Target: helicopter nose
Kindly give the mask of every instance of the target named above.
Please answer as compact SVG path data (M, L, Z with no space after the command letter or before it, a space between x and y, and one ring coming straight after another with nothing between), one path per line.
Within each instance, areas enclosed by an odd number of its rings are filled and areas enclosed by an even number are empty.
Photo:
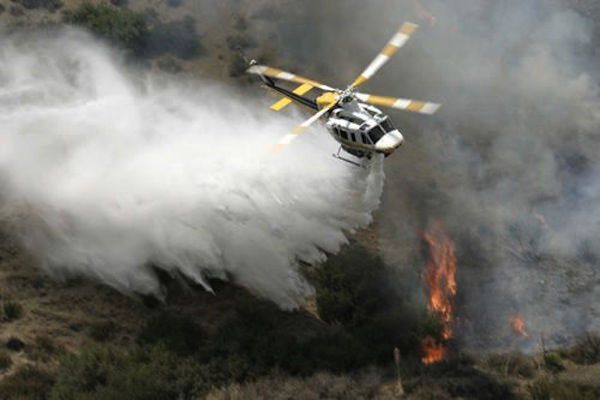
M397 138L398 138L398 143L396 147L402 146L404 142L404 138L402 134L397 130L395 130Z
M394 130L385 134L375 145L376 149L384 152L393 150L402 145L404 141L402 134L398 130Z

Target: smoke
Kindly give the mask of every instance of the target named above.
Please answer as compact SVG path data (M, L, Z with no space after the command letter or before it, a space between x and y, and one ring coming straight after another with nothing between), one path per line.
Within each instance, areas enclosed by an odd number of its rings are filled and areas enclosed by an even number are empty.
M320 126L307 133L283 154L273 155L268 148L297 123L302 114L287 118L268 114L263 102L247 93L200 81L177 81L125 69L118 56L79 31L62 31L49 34L5 34L0 41L0 181L3 189L0 198L1 216L19 229L25 245L48 273L56 276L87 275L124 291L160 294L161 289L152 267L184 275L211 290L207 278L213 277L232 280L285 307L293 307L314 291L298 272L299 261L316 262L339 250L349 232L372 221L370 214L378 205L383 183L382 161L377 159L368 171L332 159L335 143Z
M409 19L422 25L411 40L372 80L360 88L365 92L443 102L443 107L432 119L392 111L393 119L406 138L406 145L385 163L387 182L376 226L389 263L403 269L413 269L419 277L425 265L423 244L418 233L436 219L442 221L457 244L459 336L470 345L488 349L504 347L515 339L510 324L511 317L521 312L532 337L522 345L530 350L542 334L549 344L564 344L583 331L600 330L600 310L597 305L600 216L597 205L600 176L600 102L598 82L597 15L579 14L574 6L587 10L582 1L538 0L532 1L446 0L388 0L372 5L357 1L333 2L322 5L308 1L279 14L281 22L255 30L254 35L276 40L274 52L282 55L281 65L293 67L294 71L342 88L354 79L377 53L401 22Z

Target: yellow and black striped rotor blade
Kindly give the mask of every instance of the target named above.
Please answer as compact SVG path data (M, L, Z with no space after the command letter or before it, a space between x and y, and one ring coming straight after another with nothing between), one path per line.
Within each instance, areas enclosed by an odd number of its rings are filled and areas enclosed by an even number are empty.
M394 36L390 40L384 48L374 59L371 63L352 84L351 87L358 87L372 77L397 51L400 48L405 44L418 27L418 25L410 22L405 22Z
M356 98L363 102L375 105L384 106L407 111L425 114L432 114L436 112L441 105L436 103L419 101L415 100L400 98L388 97L359 93L355 93Z
M308 128L312 124L325 114L337 104L337 102L334 102L323 108L315 114L301 124L297 126L289 133L283 137L282 137L280 141L271 148L275 152L281 151Z
M334 91L335 89L329 86L313 80L299 76L295 74L278 69L263 65L253 65L248 68L246 72L253 74L271 77L272 78L284 80L294 82L301 84L306 84L328 91Z

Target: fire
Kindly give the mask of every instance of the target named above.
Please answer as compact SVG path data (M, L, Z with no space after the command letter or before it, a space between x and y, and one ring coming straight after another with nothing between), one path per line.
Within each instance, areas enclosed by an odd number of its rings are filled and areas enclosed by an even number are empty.
M457 265L454 244L445 234L441 225L436 223L429 232L424 232L423 237L429 246L430 256L424 276L429 292L428 308L432 312L439 313L443 322L442 339L447 342L452 336L453 308L451 300L456 294L457 290L456 275ZM433 338L428 337L423 342L423 349L426 354L421 361L428 364L439 361L444 358L446 350L442 344L437 344Z
M512 322L511 324L514 331L518 333L524 337L528 337L528 334L526 330L524 321L519 313L512 318Z
M435 363L440 361L444 358L446 353L446 349L443 344L438 344L432 337L428 336L423 340L422 344L425 355L422 359L422 363L429 364Z

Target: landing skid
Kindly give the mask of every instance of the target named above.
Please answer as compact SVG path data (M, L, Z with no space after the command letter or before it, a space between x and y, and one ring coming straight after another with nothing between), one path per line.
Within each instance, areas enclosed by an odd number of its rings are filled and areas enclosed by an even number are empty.
M367 168L366 166L359 163L355 161L345 158L342 156L340 154L341 148L342 150L341 145L337 152L337 154L332 154L333 157L342 161L344 161L351 164L361 168Z

